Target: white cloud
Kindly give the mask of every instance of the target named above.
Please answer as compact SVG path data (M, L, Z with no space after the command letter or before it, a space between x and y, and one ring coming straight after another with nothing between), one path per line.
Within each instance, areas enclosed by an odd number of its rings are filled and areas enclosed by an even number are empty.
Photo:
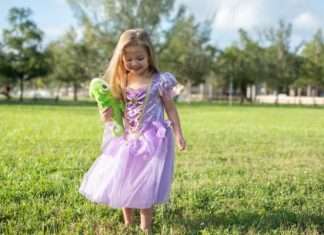
M65 0L54 0L54 4L55 3L59 6L66 7L67 3L67 1Z
M261 16L262 10L262 0L247 0L242 3L244 1L232 0L227 1L223 0L218 2L218 6L216 12L216 16L214 24L216 30L227 31L237 30L239 28L250 29L256 26L261 24L264 18Z
M45 34L45 43L47 43L51 41L56 40L63 36L72 26L67 26L60 25L56 26L45 27L41 30L43 30ZM74 31L75 30L77 34L77 38L79 39L83 36L82 35L83 32L81 27L74 27Z
M266 19L265 15L261 14L265 11L264 7L266 0L204 0L200 1L192 0L180 0L176 3L181 3L187 6L189 10L193 13L198 21L200 21L215 15L214 26L216 30L227 31L237 30L238 28L243 27L247 29L252 28L256 25L262 24Z
M50 26L52 27L47 27L43 29L45 33L46 36L50 38L57 38L63 34L63 32L67 29L60 26Z
M213 30L212 35L213 41L222 47L229 45L230 43L238 38L238 29L242 28L253 34L256 33L256 29L265 29L271 27L277 28L279 20L283 20L287 23L293 23L293 33L292 38L293 44L298 44L301 39L306 40L310 38L318 28L324 28L324 19L321 15L322 14L320 5L314 1L304 0L218 0L178 0L178 3L182 3L188 6L188 8L195 16L198 21L200 21L211 15L210 12L215 13L215 18L213 24Z
M213 15L216 9L216 1L214 0L199 0L201 1L193 0L177 0L175 4L175 10L181 4L186 6L190 12L194 14L195 18L199 21L202 21L208 18L211 18Z
M302 13L296 16L293 21L293 24L297 30L315 30L321 27L321 23L319 19L316 16L309 12L302 12Z

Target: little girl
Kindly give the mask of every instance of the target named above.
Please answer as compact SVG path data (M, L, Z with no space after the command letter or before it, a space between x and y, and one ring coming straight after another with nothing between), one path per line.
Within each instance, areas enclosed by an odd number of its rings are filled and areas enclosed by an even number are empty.
M126 31L121 35L104 77L110 84L114 96L125 102L124 120L125 134L119 138L111 135L112 126L111 119L112 112L109 108L102 113L102 119L106 122L102 147L102 153L84 176L79 191L90 200L95 202L109 205L113 208L123 208L124 221L126 225L133 224L133 208L140 208L141 226L142 231L150 233L151 229L153 206L157 204L167 202L169 195L173 174L174 156L174 137L180 150L184 150L186 146L175 104L172 99L172 89L177 83L173 75L167 72L163 73L159 72L149 35L142 29L131 29ZM164 110L165 109L169 120L164 120Z

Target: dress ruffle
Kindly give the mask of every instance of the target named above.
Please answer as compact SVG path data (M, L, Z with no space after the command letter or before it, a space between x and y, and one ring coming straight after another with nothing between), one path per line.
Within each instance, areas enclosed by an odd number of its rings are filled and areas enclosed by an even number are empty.
M177 82L173 74L168 72L166 72L161 74L161 77L159 85L159 93L161 96L166 95L164 96L174 97L176 94L174 90L173 89L177 84Z
M129 132L125 134L124 138L127 145L131 146L133 155L136 157L137 156L141 157L146 158L159 154L160 149L163 149L162 143L167 136L167 131L172 132L171 126L171 122L167 120L161 121L154 121L150 123L143 123L144 127L141 134L133 133Z

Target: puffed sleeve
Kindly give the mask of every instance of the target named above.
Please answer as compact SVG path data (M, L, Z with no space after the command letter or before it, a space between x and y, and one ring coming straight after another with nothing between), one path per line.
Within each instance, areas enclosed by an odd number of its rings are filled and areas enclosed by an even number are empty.
M166 73L161 73L161 75L159 87L159 94L162 96L167 96L171 98L173 98L176 94L174 90L174 88L177 84L176 78L175 77L172 73L168 72L164 72Z

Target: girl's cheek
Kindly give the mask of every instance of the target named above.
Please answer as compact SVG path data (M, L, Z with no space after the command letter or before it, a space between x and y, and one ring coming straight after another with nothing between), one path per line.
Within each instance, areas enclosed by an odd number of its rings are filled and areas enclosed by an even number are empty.
M130 69L131 65L128 63L126 63L125 66L126 69Z

